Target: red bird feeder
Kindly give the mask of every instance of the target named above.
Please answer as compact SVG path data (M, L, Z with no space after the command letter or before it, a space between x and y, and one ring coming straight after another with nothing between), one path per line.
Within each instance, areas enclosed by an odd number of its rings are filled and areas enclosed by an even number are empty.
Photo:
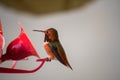
M5 61L11 60L15 60L15 61L24 59L25 58L30 56L34 56L38 58L40 58L37 52L33 46L27 35L24 30L21 24L19 22L20 29L21 27L21 32L19 36L10 43L7 47L6 53L5 54L1 56L0 61L1 63ZM16 69L8 68L0 67L0 73L31 73L36 71L42 67L45 61L46 60L42 60L41 64L35 69L33 70L24 70ZM0 40L0 45L1 47L3 43L3 42L1 38L2 34L1 33ZM0 28L1 32L2 32L1 26ZM1 51L2 49L0 46ZM14 66L17 64L12 65Z

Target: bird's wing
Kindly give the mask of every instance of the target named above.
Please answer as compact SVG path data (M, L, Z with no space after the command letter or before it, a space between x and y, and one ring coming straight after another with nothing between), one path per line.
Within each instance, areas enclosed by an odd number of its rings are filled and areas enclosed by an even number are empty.
M59 48L57 47L55 43L49 43L49 47L50 47L55 57L64 65L66 65L66 64L63 59L61 55L58 51Z
M69 63L66 56L65 52L62 46L59 41L58 42L50 43L49 44L50 47L53 52L53 53L58 60L64 65L71 68L72 70L72 68Z

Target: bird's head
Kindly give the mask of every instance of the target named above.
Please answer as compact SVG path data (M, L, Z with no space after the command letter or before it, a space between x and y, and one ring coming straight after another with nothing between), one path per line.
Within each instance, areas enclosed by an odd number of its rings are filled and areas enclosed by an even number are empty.
M43 32L45 34L45 38L44 41L57 41L58 39L58 34L57 30L53 28L50 28L46 30L34 30L32 31Z

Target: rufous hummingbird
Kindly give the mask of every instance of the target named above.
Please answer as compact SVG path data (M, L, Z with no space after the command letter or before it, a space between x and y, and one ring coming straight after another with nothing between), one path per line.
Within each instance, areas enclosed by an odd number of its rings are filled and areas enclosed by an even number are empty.
M56 59L64 65L72 69L72 68L69 63L66 56L65 52L59 40L59 38L57 30L53 28L50 28L44 31L42 30L32 30L34 31L43 32L45 34L44 43L44 47L49 57L45 58L47 61L55 60Z

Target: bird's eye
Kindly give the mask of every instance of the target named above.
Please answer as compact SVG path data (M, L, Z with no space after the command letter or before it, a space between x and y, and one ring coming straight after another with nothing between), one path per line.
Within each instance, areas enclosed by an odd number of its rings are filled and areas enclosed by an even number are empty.
M48 34L48 30L46 33Z

